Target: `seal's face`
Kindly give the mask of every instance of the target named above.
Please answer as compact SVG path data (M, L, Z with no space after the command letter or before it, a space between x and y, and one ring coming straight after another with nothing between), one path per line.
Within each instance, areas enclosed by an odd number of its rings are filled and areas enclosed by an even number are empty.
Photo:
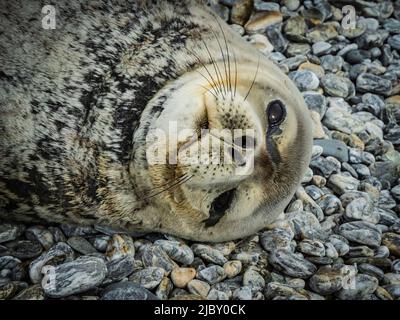
M288 78L266 59L253 59L253 61L244 61L228 70L226 63L220 62L202 66L198 69L185 75L166 87L148 105L143 128L141 134L146 136L146 150L139 147L134 157L146 157L148 165L145 176L135 179L142 194L141 198L146 202L148 214L142 217L143 226L150 225L156 229L183 237L206 241L223 241L252 234L274 220L290 200L308 165L312 141L311 126L307 110L300 94Z

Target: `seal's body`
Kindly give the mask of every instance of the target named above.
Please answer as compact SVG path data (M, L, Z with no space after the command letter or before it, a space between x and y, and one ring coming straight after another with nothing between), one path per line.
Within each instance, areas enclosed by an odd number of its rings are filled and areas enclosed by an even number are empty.
M289 202L309 162L311 146L311 127L305 105L299 92L282 72L232 31L202 4L194 1L177 1L140 5L136 1L111 4L107 1L88 1L83 4L71 1L56 2L56 29L42 29L42 3L15 1L0 9L0 217L17 220L41 220L89 225L99 224L139 231L159 231L201 241L223 241L252 234L274 220ZM251 129L254 135L249 139L254 142L249 157L242 138L226 144L223 137L212 133L195 139L179 135L176 149L177 161L153 164L148 160L146 142L153 129L163 129L174 120L180 132L187 127L198 131L204 129ZM234 158L231 163L187 165L184 153L206 139L223 140L223 155Z

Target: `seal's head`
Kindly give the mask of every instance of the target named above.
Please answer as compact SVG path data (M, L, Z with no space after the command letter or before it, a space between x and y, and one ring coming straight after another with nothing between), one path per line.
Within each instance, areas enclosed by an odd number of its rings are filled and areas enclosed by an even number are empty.
M144 228L154 229L187 238L205 241L223 241L250 235L273 221L289 202L308 165L312 143L311 124L307 109L301 95L291 81L272 63L252 48L230 36L225 44L216 34L216 40L208 39L203 58L199 50L193 51L194 61L198 62L194 69L166 86L148 104L142 117L141 125L134 140L136 145L130 172L137 172L134 180L141 198L146 204L146 214L141 214L141 222ZM146 158L146 168L143 170L143 158Z

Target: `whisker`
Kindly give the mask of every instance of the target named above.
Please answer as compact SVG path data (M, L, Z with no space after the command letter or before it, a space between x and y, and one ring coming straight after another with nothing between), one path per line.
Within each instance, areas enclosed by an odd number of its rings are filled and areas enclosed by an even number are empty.
M227 79L228 82L229 80L229 88L231 92L231 97L232 95L232 89L231 76L230 61L230 57L228 44L225 33L222 27L222 26L216 17L214 15L214 18L218 24L223 36L225 44L226 52L227 50L228 68L229 76Z
M237 62L235 52L233 49L233 53L235 65L235 78L234 93L234 98L236 97L237 85L238 72L237 71Z
M218 83L218 81L215 81L207 67L205 65L197 55L189 49L187 49L191 54L195 56L195 57L198 61L205 69L208 75L210 76L211 80L211 81L200 72L201 71L196 70L199 74L203 76L211 87L215 90L215 97L218 93L219 92L222 96L222 92L216 83Z
M183 177L188 174L186 174L186 173L182 175L163 184L156 187L150 189L146 191L147 193L166 186L170 184L171 183L173 183L179 179L183 178Z
M258 60L256 72L253 80L249 89L249 90L246 95L243 101L244 102L247 98L254 85L258 72L259 68L260 56L258 56Z
M221 53L224 66L225 75L226 79L228 79L228 75L227 72L225 56L223 52L222 46L217 36L213 30L211 30L213 34L216 39ZM225 94L227 91L227 90L228 82L226 87L224 81L221 82L223 83L225 90ZM221 77L222 79L222 74Z
M207 45L205 41L202 38L202 41L207 51L212 63L218 79L223 85L224 91L226 95L226 89L224 85L223 78L220 70L211 54ZM221 78L219 80L219 76L220 74ZM219 71L219 75L218 73Z
M143 200L146 200L150 198L154 197L162 193L177 187L182 184L185 183L190 180L193 176L192 174L192 176L183 178L184 179L178 179L180 180L176 182L172 185L161 191L147 197Z

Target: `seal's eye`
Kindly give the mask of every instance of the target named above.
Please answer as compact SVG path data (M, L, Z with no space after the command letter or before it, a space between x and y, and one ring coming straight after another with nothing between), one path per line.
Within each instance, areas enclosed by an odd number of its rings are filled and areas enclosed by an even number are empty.
M279 100L273 100L268 104L267 111L268 122L269 126L276 126L278 125L285 119L286 115L286 111L285 107L281 101Z
M206 227L210 227L213 226L220 220L231 205L234 196L235 190L236 189L232 189L230 190L225 192L220 195L212 202L211 207L209 213L209 218L204 221Z

